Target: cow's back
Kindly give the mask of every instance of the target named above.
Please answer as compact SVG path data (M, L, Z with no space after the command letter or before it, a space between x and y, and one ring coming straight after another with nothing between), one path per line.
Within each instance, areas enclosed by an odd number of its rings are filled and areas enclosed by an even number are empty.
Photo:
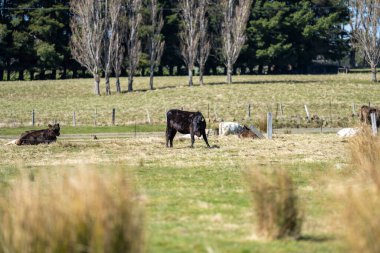
M190 132L190 127L192 120L192 119L196 113L194 112L184 111L176 109L172 109L167 112L167 128L172 128L179 132L183 134L189 134Z

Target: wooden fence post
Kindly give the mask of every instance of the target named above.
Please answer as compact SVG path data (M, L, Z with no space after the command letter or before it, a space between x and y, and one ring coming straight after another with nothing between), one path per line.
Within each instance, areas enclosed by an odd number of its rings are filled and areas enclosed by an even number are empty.
M35 124L35 111L33 108L32 113L32 125L34 128Z
M272 138L272 114L273 113L269 112L267 114L267 137L270 141Z
M248 107L248 117L250 120L251 116L251 105L249 102Z
M306 103L304 106L308 121L310 121L310 116Z
M115 125L115 108L113 108L112 111L112 125Z
M73 115L73 127L76 127L76 113L74 110Z
M371 118L372 132L375 137L377 134L377 128L376 115L375 113L371 113Z
M149 124L151 124L151 120L149 111L150 110L146 109L147 116L147 120Z

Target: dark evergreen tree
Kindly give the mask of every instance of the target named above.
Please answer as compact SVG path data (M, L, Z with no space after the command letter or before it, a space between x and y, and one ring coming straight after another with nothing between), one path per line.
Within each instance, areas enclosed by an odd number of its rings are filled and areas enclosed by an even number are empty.
M248 52L252 60L259 66L268 65L270 71L279 73L283 72L294 71L302 73L306 73L307 69L314 59L320 58L326 60L339 60L345 55L348 49L348 42L347 35L344 30L344 26L348 21L348 9L341 1L333 0L320 0L312 1L308 0L288 1L275 1L257 0L253 9L252 16L248 26L249 46Z

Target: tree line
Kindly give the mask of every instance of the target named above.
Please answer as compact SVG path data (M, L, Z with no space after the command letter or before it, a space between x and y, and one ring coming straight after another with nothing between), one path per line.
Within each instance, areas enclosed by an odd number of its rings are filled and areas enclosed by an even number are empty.
M284 1L250 0L76 0L0 0L0 80L10 80L12 73L17 73L17 78L21 80L26 78L37 79L78 77L83 71L94 75L95 93L99 93L98 86L100 75L106 78L106 93L110 94L109 76L128 75L128 91L133 90L133 75L151 75L149 86L153 90L153 75L163 75L165 69L169 75L184 74L189 75L189 85L192 85L192 76L196 67L202 81L202 75L217 74L222 69L227 76L227 82L232 82L232 75L238 71L242 73L264 73L264 67L268 65L267 73L307 73L307 68L316 59L336 61L341 59L350 52L350 35L346 28L350 20L350 10L348 2L333 0L306 0ZM116 91L121 92L119 80L116 85Z

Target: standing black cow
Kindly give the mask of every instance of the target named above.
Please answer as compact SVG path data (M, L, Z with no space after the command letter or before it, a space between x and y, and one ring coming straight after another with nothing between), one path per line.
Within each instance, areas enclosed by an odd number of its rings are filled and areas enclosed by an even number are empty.
M173 147L173 140L175 136L177 131L183 134L191 134L191 147L193 147L195 139L194 136L195 135L199 137L202 136L208 147L210 147L207 138L205 130L206 130L206 121L202 114L198 111L199 112L195 112L183 111L174 109L167 112L167 117L166 140L166 146L169 147L169 140L170 142L170 147Z

